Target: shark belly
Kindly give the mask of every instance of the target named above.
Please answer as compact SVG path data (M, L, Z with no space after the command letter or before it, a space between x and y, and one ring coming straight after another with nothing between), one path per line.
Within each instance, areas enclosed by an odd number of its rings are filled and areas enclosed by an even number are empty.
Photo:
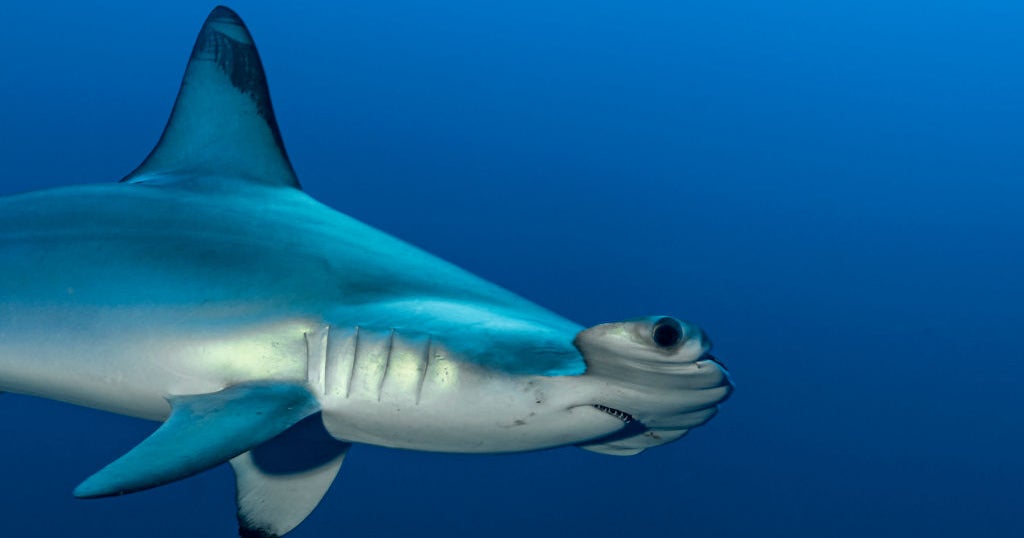
M203 316L201 312L159 312L135 307L109 308L86 306L75 308L22 308L16 319L3 319L0 325L0 390L50 398L88 407L151 420L164 420L170 411L169 396L215 392L231 385L256 380L304 381L306 376L302 320L221 320L222 326L214 330L189 321Z

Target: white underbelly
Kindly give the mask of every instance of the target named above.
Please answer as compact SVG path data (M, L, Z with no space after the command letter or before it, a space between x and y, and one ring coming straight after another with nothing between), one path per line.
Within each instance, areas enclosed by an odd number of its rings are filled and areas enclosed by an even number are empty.
M326 327L310 335L309 378L322 403L324 423L328 431L338 439L399 448L445 452L484 453L534 450L577 442L605 434L621 426L617 420L592 409L588 400L592 386L574 377L514 375L483 367L453 355L444 344L425 336Z
M162 421L170 411L166 396L215 392L231 385L253 381L277 381L306 384L321 403L325 428L340 440L419 450L480 453L532 450L579 442L606 434L622 426L616 419L593 409L593 386L577 377L514 375L481 366L456 355L430 336L351 328L333 328L304 319L268 319L197 310L182 312L121 308L94 308L82 313L65 307L51 311L20 309L17 318L0 322L0 390L34 395L141 418Z
M220 323L202 323L205 313L193 311L191 315L166 311L154 312L139 308L90 307L77 310L65 306L60 308L19 309L17 317L0 320L0 390L39 396L126 415L153 420L163 420L170 411L166 396L215 392L229 385L253 380L274 379L303 382L305 378L304 324L297 321L224 320Z

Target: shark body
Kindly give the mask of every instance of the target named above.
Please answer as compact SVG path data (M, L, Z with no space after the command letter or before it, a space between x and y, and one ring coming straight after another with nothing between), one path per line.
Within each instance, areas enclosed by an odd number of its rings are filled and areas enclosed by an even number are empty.
M288 160L273 114L262 68L248 30L233 11L219 6L211 13L199 35L172 116L157 146L139 168L120 182L39 191L0 199L0 391L23 393L162 422L161 428L131 451L82 483L74 492L81 497L99 497L143 490L190 476L229 460L237 476L241 536L283 536L312 512L334 478L352 442L421 450L474 453L513 452L573 445L604 453L626 455L675 440L711 418L732 389L727 372L708 352L710 345L700 328L674 318L658 316L584 328L514 294L330 208L303 193Z

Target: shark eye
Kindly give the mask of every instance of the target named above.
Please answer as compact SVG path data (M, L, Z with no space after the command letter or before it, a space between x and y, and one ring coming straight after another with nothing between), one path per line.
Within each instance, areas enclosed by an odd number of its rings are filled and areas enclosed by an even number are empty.
M683 331L680 323L676 319L666 317L658 320L653 325L651 334L654 342L658 347L665 348L671 348L679 344L682 339Z

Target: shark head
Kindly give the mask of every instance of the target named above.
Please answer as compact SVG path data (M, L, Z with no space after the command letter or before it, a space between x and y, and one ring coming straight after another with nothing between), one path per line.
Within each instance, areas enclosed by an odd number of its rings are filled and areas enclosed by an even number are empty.
M708 421L717 411L717 406L731 394L733 388L728 372L720 362L708 353L711 343L703 331L695 325L668 316L656 316L620 322L601 324L579 332L574 342L587 364L586 378L601 385L600 400L590 404L597 410L619 418L624 424L622 430L578 446L597 452L616 455L632 455L650 447L677 440L691 429Z

